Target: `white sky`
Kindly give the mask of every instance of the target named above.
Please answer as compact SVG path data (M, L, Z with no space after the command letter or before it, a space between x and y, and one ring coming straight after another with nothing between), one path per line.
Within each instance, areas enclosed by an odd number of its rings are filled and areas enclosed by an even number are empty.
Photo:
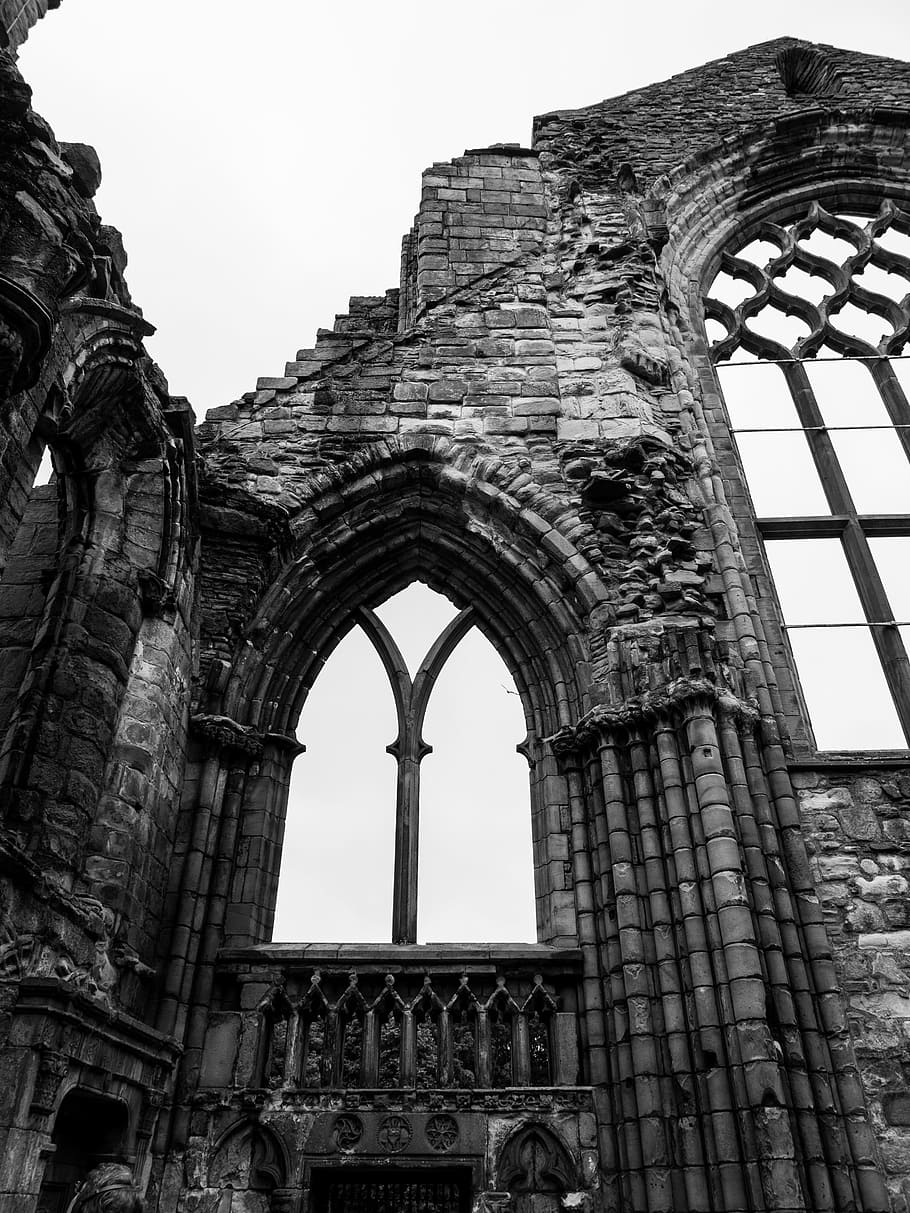
M321 4L285 0L65 0L34 31L21 53L21 69L34 91L34 104L61 140L92 143L101 157L104 179L96 201L103 219L124 232L131 292L159 332L147 343L176 393L188 395L198 415L255 387L258 375L274 375L358 294L379 294L398 284L400 244L419 202L420 170L472 147L505 140L529 144L533 114L594 103L783 34L910 60L910 20L905 0L866 0L859 23L854 0L766 0L758 5L653 3L630 5L588 0L461 0L457 5L415 0ZM457 651L431 705L425 734L438 751L424 763L422 938L533 938L527 853L527 772L513 748L524 732L514 688L499 661L473 633ZM281 938L388 939L395 764L382 752L395 733L390 695L367 675L371 659L352 636L315 688L299 731L310 750L297 764L288 839L294 894L282 902ZM412 632L423 610L400 609L399 629ZM498 855L494 837L500 826L513 831ZM347 822L341 851L331 831ZM360 739L356 762L350 760L350 737Z
M427 165L500 140L529 144L534 114L588 104L651 83L746 46L785 34L910 60L910 11L904 0L866 0L860 22L854 0L765 0L760 4L654 2L632 5L588 0L458 0L353 0L332 4L284 0L64 0L34 29L21 52L22 71L34 90L34 107L50 121L59 139L92 143L101 157L104 179L96 201L103 218L125 233L131 292L159 333L147 343L177 393L188 395L198 415L253 388L258 375L274 375L358 294L378 294L398 284L400 242L419 204L420 173Z

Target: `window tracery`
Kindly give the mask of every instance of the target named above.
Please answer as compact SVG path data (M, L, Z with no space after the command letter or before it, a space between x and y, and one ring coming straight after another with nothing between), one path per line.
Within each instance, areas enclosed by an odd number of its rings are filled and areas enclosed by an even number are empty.
M910 742L910 605L905 569L910 565L910 360L904 352L910 335L910 211L886 200L871 217L814 203L789 223L761 222L734 255L725 251L704 303L707 332L729 422L773 580L807 710L819 749L905 748ZM836 694L829 672L837 664L840 683L853 686L851 695Z
M488 642L478 633L474 608L457 609L443 596L420 585L425 594L414 614L413 603L406 628L399 632L401 647L382 617L389 602L374 610L360 607L353 613L354 631L367 640L379 659L392 694L397 728L395 739L385 747L397 764L392 893L392 943L413 943L417 941L418 879L422 760L434 750L424 739L423 730L430 699L454 651L471 634L493 654ZM507 844L510 861L519 853L520 840L514 837L514 814L510 815L505 810L488 823L489 845L482 850L493 852ZM529 923L533 922L533 875L529 814L526 818L527 869L526 874L527 906L515 911L514 899L508 899L513 918L518 918L523 908ZM427 636L434 637L421 661L414 658L415 644L422 646ZM283 858L279 896L288 889L287 871ZM449 816L443 832L451 841L456 824ZM440 847L439 822L430 821L436 828L431 844ZM517 812L528 814L524 795L524 805L514 801ZM276 938L288 938L282 921L283 934L276 933ZM411 669L402 649L409 650ZM505 938L516 938L514 928ZM438 632L433 628L446 620ZM519 880L513 877L511 882L518 886ZM283 914L279 900L279 918Z

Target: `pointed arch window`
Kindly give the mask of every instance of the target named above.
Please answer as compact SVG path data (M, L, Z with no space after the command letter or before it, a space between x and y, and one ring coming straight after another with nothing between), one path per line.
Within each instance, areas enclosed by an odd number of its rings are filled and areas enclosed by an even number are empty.
M872 215L812 204L783 223L762 222L733 254L726 251L705 299L706 329L736 448L770 571L816 744L821 750L902 749L910 745L910 419L910 212L887 200Z
M492 873L486 904L486 917L495 916L497 899L501 900L511 922L524 922L509 938L535 940L533 870L528 794L513 777L507 780L510 794L494 802L499 787L489 789L490 773L479 754L484 742L473 717L482 717L487 704L476 700L492 689L499 697L512 696L510 719L517 730L525 727L516 690L504 684L512 679L498 656L477 628L475 612L470 606L458 611L448 599L417 581L375 609L360 607L353 614L354 628L342 643L359 634L361 652L368 640L374 662L377 655L393 701L396 736L384 749L396 760L394 850L391 866L392 943L415 943L418 938L418 894L424 907L432 906L439 886L450 898L460 879L463 897L474 899L477 887L465 888L462 866L463 843L474 828L472 864L494 852L500 856L500 871ZM461 774L470 777L460 803L449 788L434 786L429 815L429 855L420 838L422 762L435 749L423 738L428 706L446 697L435 690L444 671L448 676L453 654L471 651L469 663L472 674L479 670L477 646L488 651L479 657L486 686L461 687L461 698L476 702L468 721L457 722L454 729L464 728L463 736L448 738L444 714L440 716L442 751L453 741ZM293 847L285 849L279 882L278 938L287 939L282 898L291 899L294 880L290 857ZM473 808L488 805L486 820L470 821ZM513 758L512 775L524 781L521 761ZM306 800L306 766L301 771L301 799ZM357 847L356 827L347 826L351 845ZM436 800L446 800L445 820L441 820ZM418 886L419 862L430 875ZM386 1036L395 1033L392 1021L385 1025ZM471 907L464 905L460 917L470 916ZM328 864L335 883L339 880L333 864ZM349 694L357 695L357 685L349 685ZM355 738L359 762L361 738ZM499 719L495 744L501 740ZM428 914L435 927L440 919ZM508 855L508 872L502 861Z

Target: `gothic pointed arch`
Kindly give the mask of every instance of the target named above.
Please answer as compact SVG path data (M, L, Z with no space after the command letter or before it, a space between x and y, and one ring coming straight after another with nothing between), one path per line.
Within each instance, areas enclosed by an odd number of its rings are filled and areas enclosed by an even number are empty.
M551 1127L541 1124L533 1123L521 1127L508 1138L500 1153L497 1171L499 1190L511 1192L516 1213L529 1213L533 1210L558 1210L561 1206L561 1198L577 1187L576 1167L566 1145Z
M208 1186L217 1190L230 1189L269 1193L286 1186L290 1172L290 1156L285 1142L269 1125L249 1120L241 1120L229 1125L217 1138L212 1148L207 1176Z
M260 738L269 757L246 787L246 803L262 798L269 804L268 847L259 849L258 875L235 868L233 922L249 924L228 937L251 942L269 937L277 884L276 858L287 800L286 776L295 750L294 730L309 691L330 653L351 627L369 617L365 612L417 578L450 597L463 613L440 643L448 652L470 619L496 648L514 679L524 711L527 736L521 747L532 765L532 826L538 843L538 939L574 938L570 911L556 907L566 901L564 880L548 857L543 820L545 796L567 796L555 790L559 775L546 739L584 711L588 698L586 630L603 597L602 584L577 546L564 533L583 524L560 516L561 504L543 491L507 481L500 486L484 476L490 469L459 459L452 467L449 448L419 446L356 461L345 472L317 478L318 488L291 525L296 541L248 620L229 663L220 659L210 667L202 719L233 721L245 736ZM406 925L394 932L397 940L413 936L413 919Z

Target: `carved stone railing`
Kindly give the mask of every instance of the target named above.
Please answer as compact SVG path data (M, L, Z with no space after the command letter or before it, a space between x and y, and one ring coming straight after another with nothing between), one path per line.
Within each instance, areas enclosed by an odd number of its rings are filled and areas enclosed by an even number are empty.
M578 951L531 945L509 946L273 945L222 952L217 971L222 1005L214 1010L201 1086L282 1090L355 1088L364 1089L567 1087L579 1085L578 1007L581 961ZM230 1059L224 1041L233 1042Z

